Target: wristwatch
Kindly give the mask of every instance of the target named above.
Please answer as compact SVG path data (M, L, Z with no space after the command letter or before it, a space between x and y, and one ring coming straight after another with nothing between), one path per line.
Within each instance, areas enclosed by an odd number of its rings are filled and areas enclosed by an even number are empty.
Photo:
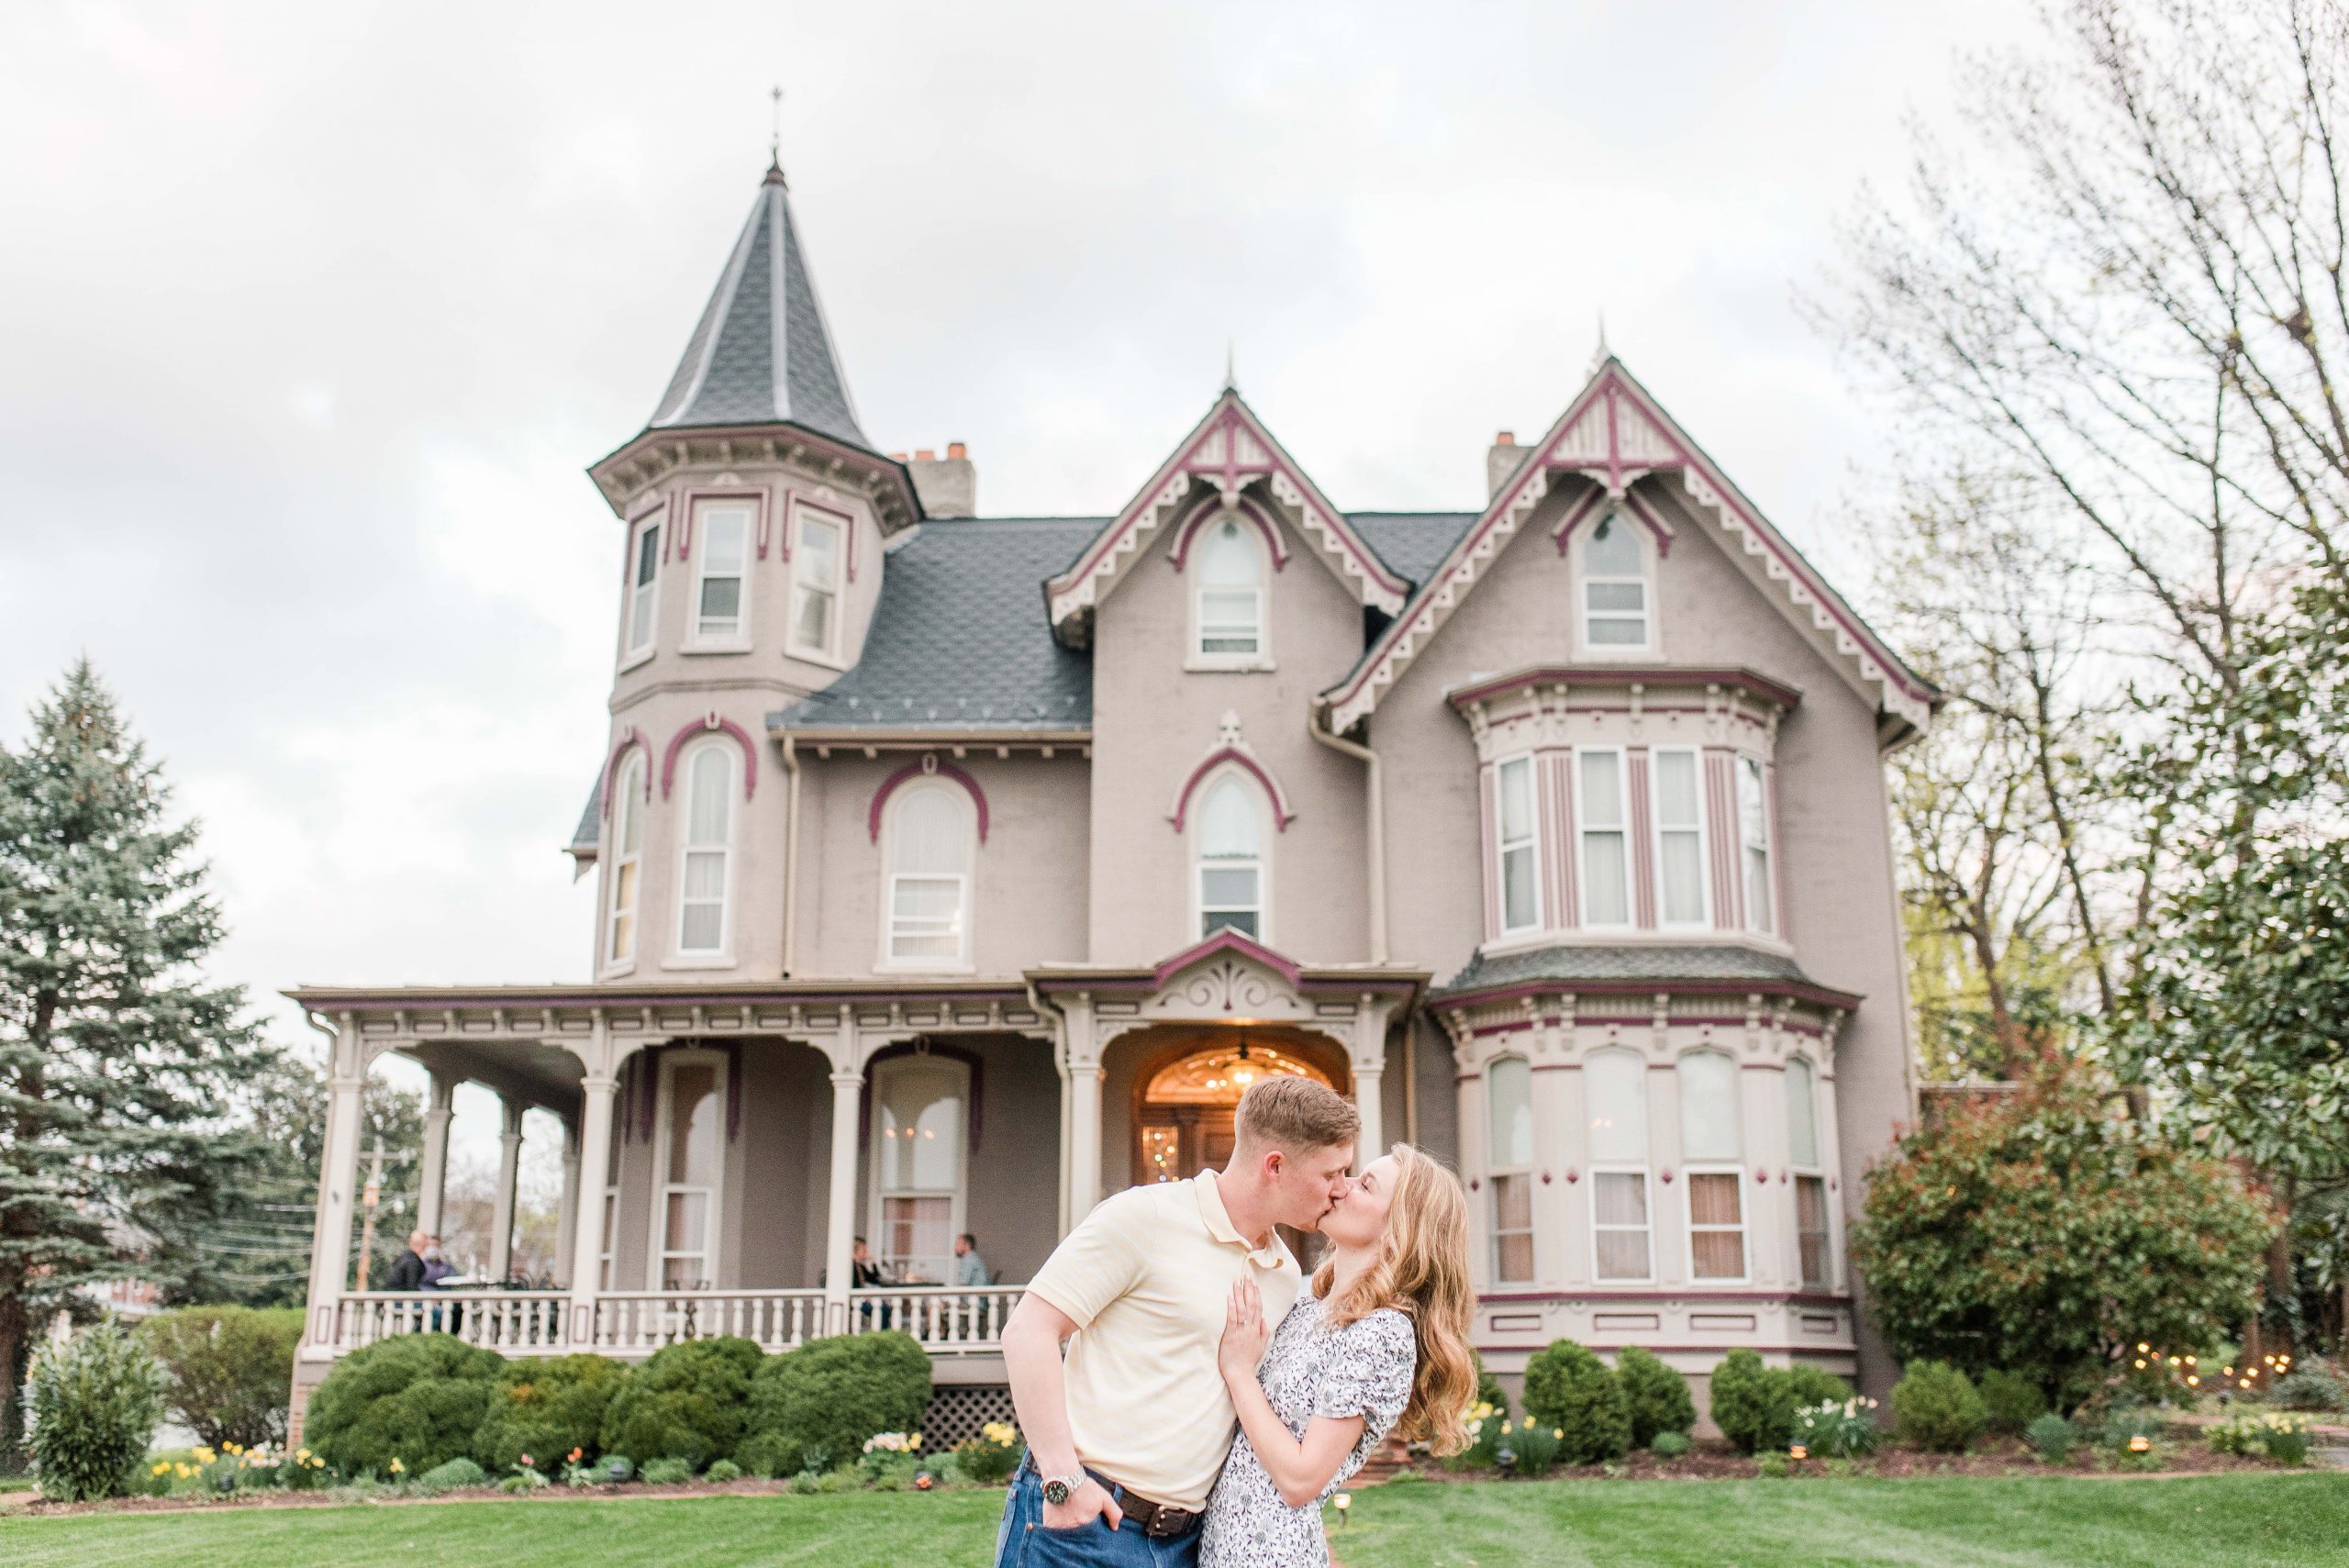
M1042 1480L1042 1497L1049 1506L1064 1506L1086 1480L1086 1476L1080 1473L1075 1475L1047 1477Z

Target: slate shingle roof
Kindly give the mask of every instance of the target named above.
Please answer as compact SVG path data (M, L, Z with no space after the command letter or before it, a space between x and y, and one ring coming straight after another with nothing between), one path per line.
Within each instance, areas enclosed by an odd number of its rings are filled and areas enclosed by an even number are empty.
M1545 947L1478 957L1431 995L1433 998L1534 982L1576 983L1699 981L1749 981L1816 986L1791 958L1729 945L1575 946Z
M1419 513L1365 512L1347 514L1349 522L1391 569L1421 586L1479 514L1472 512Z
M771 172L648 428L788 423L872 450L855 414L796 228L783 176L776 168Z

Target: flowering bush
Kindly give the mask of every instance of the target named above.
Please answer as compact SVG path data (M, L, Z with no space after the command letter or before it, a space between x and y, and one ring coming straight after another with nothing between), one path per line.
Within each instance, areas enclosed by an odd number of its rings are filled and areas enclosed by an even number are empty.
M952 1450L960 1474L967 1480L983 1485L995 1485L1006 1480L1018 1467L1022 1448L1018 1429L1008 1422L987 1422L982 1428L980 1433Z
M498 1483L502 1490L511 1493L525 1493L548 1486L551 1483L528 1452L518 1455L518 1461L509 1467L509 1473Z
M1470 1409L1465 1427L1470 1440L1467 1448L1441 1461L1446 1468L1457 1471L1469 1471L1494 1468L1503 1434L1508 1424L1505 1406L1481 1400Z
M1881 1435L1874 1415L1877 1401L1855 1396L1838 1404L1831 1402L1798 1409L1793 1421L1790 1443L1802 1446L1813 1457L1850 1458L1874 1452Z
M2209 1445L2216 1452L2261 1457L2278 1463L2296 1466L2306 1462L2310 1448L2310 1418L2302 1414L2271 1411L2255 1414L2243 1413L2208 1431Z
M129 1490L162 1414L164 1373L146 1350L110 1318L62 1342L47 1343L30 1361L28 1405L34 1427L28 1440L42 1496L55 1499L77 1501L122 1496Z
M900 1482L913 1473L921 1464L922 1434L918 1432L884 1431L868 1438L863 1445L862 1473L868 1484L876 1484L887 1479Z
M1507 1440L1504 1450L1510 1457L1508 1468L1514 1473L1528 1477L1539 1477L1548 1473L1558 1462L1564 1445L1565 1433L1563 1429L1545 1426L1539 1421L1529 1419L1520 1424Z

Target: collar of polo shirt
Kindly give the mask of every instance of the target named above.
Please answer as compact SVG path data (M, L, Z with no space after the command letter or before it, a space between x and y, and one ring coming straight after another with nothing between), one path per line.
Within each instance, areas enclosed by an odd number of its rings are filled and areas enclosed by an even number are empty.
M1264 1246L1258 1246L1236 1229L1220 1197L1216 1171L1204 1168L1194 1183L1202 1219L1210 1234L1218 1240L1247 1249L1251 1262L1264 1268L1278 1268L1284 1254L1276 1228L1268 1228Z

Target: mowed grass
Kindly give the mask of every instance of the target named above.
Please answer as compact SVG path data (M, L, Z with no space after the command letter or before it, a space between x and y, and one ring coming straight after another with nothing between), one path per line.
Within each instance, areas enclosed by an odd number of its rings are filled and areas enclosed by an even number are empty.
M2139 1480L2041 1479L1683 1483L1400 1484L1357 1494L1350 1522L1332 1539L1345 1568L2000 1568L2049 1564L2102 1568L2310 1568L2349 1563L2349 1474L2292 1473ZM285 1568L488 1563L497 1568L574 1568L580 1564L822 1564L826 1568L988 1568L1000 1492L752 1497L588 1499L334 1508L247 1509L0 1520L0 1562L11 1568Z

